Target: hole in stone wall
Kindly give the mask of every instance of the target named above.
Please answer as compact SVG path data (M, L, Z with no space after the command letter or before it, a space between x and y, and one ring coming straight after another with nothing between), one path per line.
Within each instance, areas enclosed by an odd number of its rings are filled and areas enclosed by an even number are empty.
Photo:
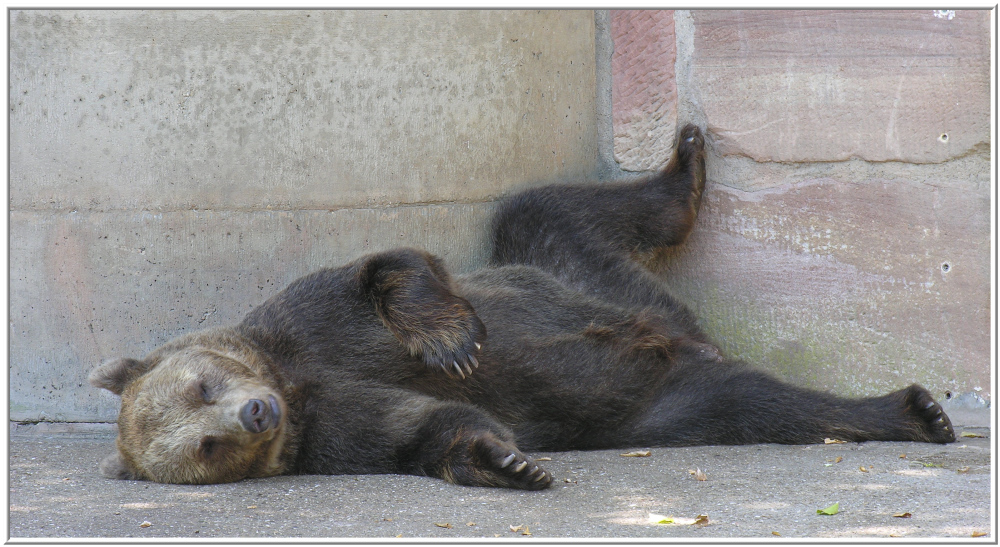
M952 268L949 262L945 262L941 264L941 271L944 273L948 273L951 269Z
M949 139L949 135L947 133L943 133L939 136L938 140L943 143L947 143Z
M950 391L946 391L945 393L945 397L946 399L950 399L952 398L952 394Z

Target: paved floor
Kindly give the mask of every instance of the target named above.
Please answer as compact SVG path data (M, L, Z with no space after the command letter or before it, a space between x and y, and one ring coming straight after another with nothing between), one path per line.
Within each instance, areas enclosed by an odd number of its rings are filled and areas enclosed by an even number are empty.
M537 454L557 479L552 489L538 493L454 486L435 479L406 476L289 476L212 486L189 486L106 480L97 473L97 462L114 447L111 429L76 427L60 434L58 426L13 426L9 442L9 538L34 538L452 538L561 539L574 538L878 538L966 538L982 534L981 541L994 544L991 472L994 450L988 411L950 412L958 432L969 434L950 446L915 443L856 443L798 446L774 445L653 449L648 457L622 457L623 450ZM660 525L650 523L650 514L674 517L676 524ZM816 514L836 502L840 509L836 515ZM708 479L701 482L688 471L700 469ZM689 524L706 514L707 524Z

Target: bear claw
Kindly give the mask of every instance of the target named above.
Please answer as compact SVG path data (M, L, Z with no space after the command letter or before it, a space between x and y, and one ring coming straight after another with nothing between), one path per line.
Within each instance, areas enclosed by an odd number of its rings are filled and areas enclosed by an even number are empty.
M480 364L471 347L467 349L463 348L451 352L443 351L438 351L431 355L424 355L424 364L431 369L441 368L439 370L449 377L464 380L473 374L473 370L479 368ZM477 347L481 346L476 342Z
M552 481L551 475L529 457L521 453L509 442L503 441L490 435L479 438L473 441L472 449L477 461L476 465L483 471L493 476L487 484L493 486L500 486L530 490L538 490L548 488Z

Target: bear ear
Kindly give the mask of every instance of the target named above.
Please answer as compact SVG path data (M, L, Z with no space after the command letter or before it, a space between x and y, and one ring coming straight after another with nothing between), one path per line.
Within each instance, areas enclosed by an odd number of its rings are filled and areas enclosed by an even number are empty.
M106 389L119 396L129 384L148 370L148 365L141 361L129 358L117 358L105 362L91 371L88 380L92 386Z
M103 459L99 467L101 473L108 478L120 480L141 480L142 478L135 470L131 469L121 456L120 452L116 450Z

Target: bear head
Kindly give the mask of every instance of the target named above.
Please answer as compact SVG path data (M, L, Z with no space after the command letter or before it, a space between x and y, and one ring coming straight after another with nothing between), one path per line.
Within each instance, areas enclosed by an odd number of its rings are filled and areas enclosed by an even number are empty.
M191 484L230 482L246 478L270 476L285 472L285 441L289 435L287 395L266 356L230 330L220 329L181 337L155 350L142 359L120 358L107 361L93 370L89 378L91 384L121 396L116 451L104 459L100 466L103 474L112 478Z

